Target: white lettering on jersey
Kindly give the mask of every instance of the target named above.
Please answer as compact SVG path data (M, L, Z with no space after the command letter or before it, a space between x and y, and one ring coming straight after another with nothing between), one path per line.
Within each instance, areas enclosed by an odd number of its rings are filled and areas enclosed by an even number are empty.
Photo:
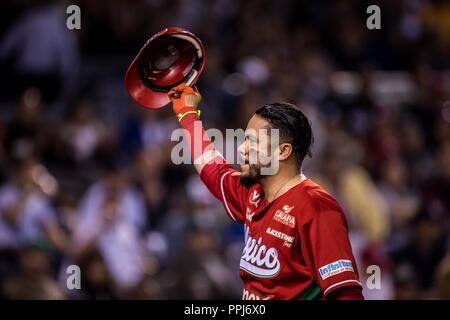
M288 213L295 207L293 206L284 205L282 209L283 210L277 210L274 215L273 219L291 228L295 228L295 217L289 214Z
M262 297L256 293L249 291L244 288L243 293L242 300L270 300L272 296Z
M266 231L266 233L276 237L287 242L292 243L294 242L294 236L291 236L284 233L276 230L269 227L268 227Z
M246 214L246 219L250 221L252 221L253 215L254 217L255 212L253 212L250 210L251 209L247 207Z
M246 228L246 242L240 261L240 269L241 269L257 277L264 278L272 278L276 276L280 270L280 263L278 257L278 251L274 248L269 248L262 244L262 239L260 236L258 240L252 238L249 234L247 226Z

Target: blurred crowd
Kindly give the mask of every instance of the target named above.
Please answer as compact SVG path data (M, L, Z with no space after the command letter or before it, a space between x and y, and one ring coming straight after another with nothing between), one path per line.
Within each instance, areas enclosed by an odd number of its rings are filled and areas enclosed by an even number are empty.
M244 128L251 114L264 103L281 100L299 104L311 119L315 138L313 157L305 162L304 173L323 185L342 204L350 226L350 236L363 283L371 281L370 265L381 267L381 289L363 289L367 299L450 299L450 58L450 2L438 0L365 1L227 0L48 1L1 1L0 7L0 297L12 299L239 299L243 295L238 269L243 242L243 227L228 220L220 203L209 194L190 165L173 165L171 133L179 125L168 107L153 112L136 106L127 95L122 81L127 67L147 38L167 26L182 26L195 33L205 43L207 63L197 87L203 95L202 114L206 128ZM377 3L381 9L381 30L366 29L366 7ZM81 9L81 30L66 29L67 5L78 4ZM81 267L81 290L70 290L67 286L69 265Z

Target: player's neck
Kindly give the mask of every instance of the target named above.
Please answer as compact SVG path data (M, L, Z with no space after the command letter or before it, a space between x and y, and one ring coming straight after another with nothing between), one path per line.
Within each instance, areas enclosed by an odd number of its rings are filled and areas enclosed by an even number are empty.
M270 202L274 201L274 200L290 190L290 189L294 187L305 180L307 178L296 168L289 170L281 170L275 175L267 176L261 181L266 199Z

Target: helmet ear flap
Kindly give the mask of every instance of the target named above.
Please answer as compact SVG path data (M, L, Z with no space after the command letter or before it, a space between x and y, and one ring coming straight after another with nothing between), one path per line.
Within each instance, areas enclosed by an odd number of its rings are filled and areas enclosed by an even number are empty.
M125 78L125 82L126 88L131 97L140 105L147 108L154 109L163 107L170 102L167 93L174 87L182 83L185 83L190 86L194 85L198 79L203 69L205 62L205 53L204 48L200 40L193 34L181 28L167 28L158 33L148 40L128 68Z

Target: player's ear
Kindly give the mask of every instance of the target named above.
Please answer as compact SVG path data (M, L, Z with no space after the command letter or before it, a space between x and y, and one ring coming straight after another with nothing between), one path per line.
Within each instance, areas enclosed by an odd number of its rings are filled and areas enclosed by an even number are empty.
M293 148L291 144L289 143L283 143L279 145L279 160L286 160L289 158L293 151Z

